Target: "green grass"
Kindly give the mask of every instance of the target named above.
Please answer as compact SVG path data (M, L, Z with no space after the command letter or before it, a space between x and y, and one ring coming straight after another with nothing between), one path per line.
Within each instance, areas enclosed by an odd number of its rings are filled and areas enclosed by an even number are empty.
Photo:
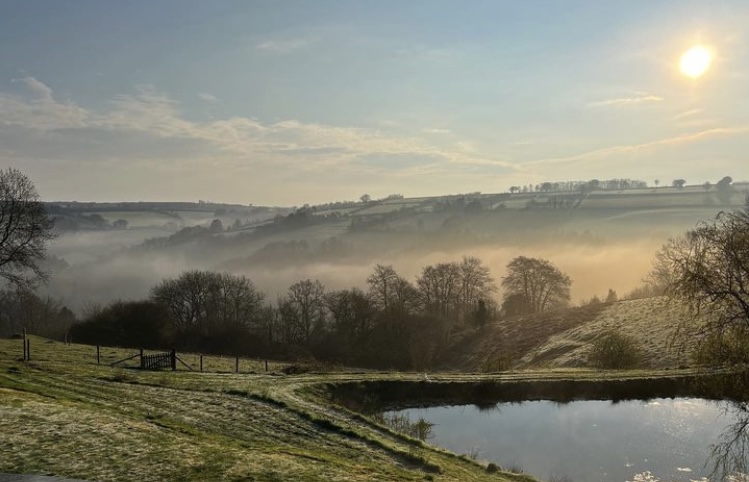
M210 358L211 372L145 372L96 364L95 347L57 343L31 337L32 362L21 362L21 340L0 340L0 472L49 474L93 480L423 480L533 480L504 473L488 474L482 465L425 445L414 446L413 442L376 424L352 417L350 412L332 406L311 388L323 382L339 382L381 377L418 379L417 375L385 374L312 374L286 377L277 373L282 365L274 365L275 373L265 374L262 361L245 361L246 373L232 374L234 360ZM126 349L103 349L102 362L109 362L135 352ZM264 371L248 372L253 366Z
M330 402L334 389L370 390L388 386L406 394L430 393L440 399L440 389L462 396L484 386L505 390L519 382L539 382L551 389L585 381L593 385L625 378L635 383L660 383L667 380L653 377L691 375L697 372L672 370L665 372L638 370L622 373L585 370L557 370L514 372L498 374L429 374L433 383L426 384L421 373L312 373L284 376L278 362L265 374L263 361L243 360L243 373L233 373L234 359L216 357L204 360L205 372L148 372L96 364L95 347L63 344L31 336L32 361L22 362L21 339L0 339L0 472L48 474L99 481L160 480L339 480L534 481L530 476L501 471L491 472L470 458L434 447L381 425L374 419ZM133 349L103 349L102 361L113 361L133 353ZM196 355L180 355L187 360Z

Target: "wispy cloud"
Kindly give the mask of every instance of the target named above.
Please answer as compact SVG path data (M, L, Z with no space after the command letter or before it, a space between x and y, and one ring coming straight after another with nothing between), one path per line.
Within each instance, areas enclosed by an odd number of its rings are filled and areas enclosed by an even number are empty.
M452 132L448 129L442 128L426 128L422 129L422 132L429 134L449 134Z
M703 112L705 110L701 108L694 108L696 109L691 109L680 113L676 115L671 118L672 121L677 121L690 117L694 116Z
M265 40L257 44L256 47L259 50L271 53L282 54L288 54L305 48L319 41L319 38L309 37L302 37L298 38L278 39L271 39Z
M664 98L656 95L641 93L635 93L634 95L626 97L616 98L592 102L586 105L590 108L605 107L621 107L653 103L661 102L665 100Z
M48 86L42 82L33 77L24 77L26 78L14 79L13 78L12 82L16 82L24 84L30 92L32 92L39 99L46 101L52 101L52 89Z
M267 123L248 117L236 117L200 122L188 120L182 114L178 103L150 85L139 85L133 93L115 96L105 111L88 110L76 105L57 101L50 89L43 102L37 101L45 91L41 82L26 81L29 96L17 96L0 93L0 143L12 137L13 156L22 159L44 158L57 162L70 161L72 168L82 162L95 162L103 157L124 167L147 161L152 167L169 166L179 158L184 168L191 166L195 169L267 169L268 176L278 176L282 166L293 168L285 172L320 173L329 168L361 171L360 159L376 160L366 165L373 172L406 172L413 167L405 162L391 162L386 159L427 159L433 167L450 165L454 169L470 169L474 166L492 166L500 170L514 170L513 164L477 153L466 144L455 143L450 146L440 146L429 142L428 137L406 136L371 128L338 126L289 120ZM425 162L418 169L428 169Z
M749 125L738 125L726 127L719 127L647 142L608 147L570 156L540 159L526 162L524 166L529 166L549 165L580 162L581 161L602 160L621 155L637 153L642 153L664 148L705 141L712 139L730 137L749 133Z
M21 84L26 88L28 95L15 95L0 92L0 126L20 126L31 129L51 129L65 127L81 127L89 120L89 113L84 109L69 102L60 102L55 100L51 89L44 83L32 77L12 80Z
M215 103L219 102L219 100L215 95L208 93L198 93L197 96L200 100L211 103Z

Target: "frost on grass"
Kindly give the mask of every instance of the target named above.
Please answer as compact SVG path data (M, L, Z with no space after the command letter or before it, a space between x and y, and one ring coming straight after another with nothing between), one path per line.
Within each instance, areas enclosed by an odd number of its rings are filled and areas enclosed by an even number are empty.
M528 367L543 361L555 366L586 366L593 343L600 334L612 330L633 338L642 349L644 357L652 367L676 366L688 361L689 350L679 345L676 337L679 326L689 317L686 310L661 297L654 298L622 301L609 306L598 314L594 320L550 337L548 341L523 357L521 364Z
M178 443L177 436L167 433L147 421L114 416L83 404L56 401L30 394L3 389L0 400L0 472L53 472L57 474L105 480L119 480L124 472L145 480L157 480L181 470L190 465L190 459L201 459L200 448ZM181 457L175 457L173 450L178 445Z

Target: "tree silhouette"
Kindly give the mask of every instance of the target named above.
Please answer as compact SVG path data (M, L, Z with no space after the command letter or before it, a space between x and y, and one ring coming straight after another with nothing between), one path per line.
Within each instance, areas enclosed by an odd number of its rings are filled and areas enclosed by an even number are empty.
M47 279L47 274L38 263L45 258L47 242L54 237L52 232L53 224L40 200L32 181L18 169L8 168L0 171L0 277L15 285L27 286L39 280L43 281Z
M570 299L570 288L572 280L547 260L520 256L513 259L507 266L508 273L502 280L502 287L506 290L505 303L510 299L521 299L525 304L526 311L530 313L540 313L556 306L562 306L568 303Z

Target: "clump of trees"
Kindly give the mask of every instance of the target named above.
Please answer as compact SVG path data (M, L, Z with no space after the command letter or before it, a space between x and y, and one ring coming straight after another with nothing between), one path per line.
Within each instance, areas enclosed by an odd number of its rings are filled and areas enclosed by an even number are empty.
M698 352L702 362L749 362L749 352L744 347L744 343L734 343L738 339L748 341L749 319L749 198L744 209L732 212L721 212L714 220L702 223L682 236L670 239L657 254L655 266L651 276L657 284L665 287L665 291L671 298L688 307L695 316L694 321L682 326L682 332L702 343Z
M45 337L57 339L64 339L68 330L77 321L74 313L59 300L51 297L41 297L26 286L4 289L0 291L0 336L9 336L20 333L26 328L29 332Z
M150 347L167 346L198 351L293 358L311 357L337 363L378 368L423 369L433 367L459 337L480 329L501 313L494 299L497 287L487 267L479 258L467 256L458 261L438 263L424 267L413 283L403 277L391 266L377 264L367 279L365 289L356 288L328 291L319 280L304 279L293 284L275 300L269 300L247 277L207 271L188 271L175 278L166 279L152 288L149 300L119 301L92 312L71 331L75 340L93 343ZM529 306L545 309L569 299L569 278L559 273L548 261L521 258L526 262L543 267L534 276L528 274L528 280L544 287L542 302L534 298L536 291L529 292ZM546 285L552 281L561 282L563 286L550 289ZM511 287L510 281L503 281L503 286Z

